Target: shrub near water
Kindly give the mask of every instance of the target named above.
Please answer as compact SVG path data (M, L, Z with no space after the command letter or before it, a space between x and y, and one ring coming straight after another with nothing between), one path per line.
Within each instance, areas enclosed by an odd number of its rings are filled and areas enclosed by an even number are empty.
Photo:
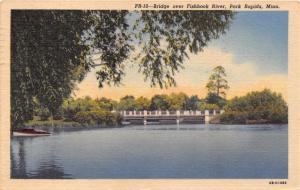
M121 123L122 119L121 115L118 113L113 113L108 111L98 110L96 111L81 111L76 114L74 118L75 121L81 123L81 124L100 125L117 125Z
M280 94L271 91L267 89L264 90L259 92L257 91L249 93L245 96L241 97L236 97L229 101L225 107L225 113L221 114L220 121L224 123L287 123L288 119L288 108L286 103Z

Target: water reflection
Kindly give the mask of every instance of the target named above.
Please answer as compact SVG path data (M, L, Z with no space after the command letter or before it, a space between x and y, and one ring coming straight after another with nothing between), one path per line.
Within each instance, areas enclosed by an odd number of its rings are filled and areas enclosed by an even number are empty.
M18 178L27 178L26 166L26 162L25 161L26 155L24 145L24 139L22 138L20 138L17 143L18 143L18 146L13 149L11 146L11 177ZM15 151L17 152L12 152Z
M153 178L157 179L164 178L190 178L197 179L224 178L228 179L237 178L287 178L288 170L288 157L287 125L168 125L144 125L140 126L129 126L121 128L93 129L95 128L83 129L74 128L66 129L53 128L53 135L45 137L11 137L11 178L22 179L64 179L68 178L85 179L130 179L134 178L145 179Z
M57 163L56 163L54 159L50 159L50 161L43 161L39 166L36 172L32 172L28 177L28 178L41 179L71 179L71 175L64 172L64 168Z
M71 178L71 175L64 172L64 168L61 164L57 162L57 158L55 157L55 153L54 151L50 154L47 155L47 159L43 160L39 156L41 155L37 154L33 158L37 160L38 164L39 165L33 166L37 168L34 170L28 169L27 165L28 159L28 152L33 152L29 150L35 147L30 146L34 141L41 138L46 138L44 137L15 137L12 142L11 147L11 178L22 179L34 178L35 179L66 179ZM44 148L47 149L47 147Z
M129 129L134 130L175 130L184 131L188 130L207 131L259 131L278 130L287 130L287 125L281 124L283 125L277 124L279 125L264 124L266 125L215 125L211 124L187 125L174 125L168 124L170 125L144 125L143 127L139 126L129 126L124 128L127 130Z

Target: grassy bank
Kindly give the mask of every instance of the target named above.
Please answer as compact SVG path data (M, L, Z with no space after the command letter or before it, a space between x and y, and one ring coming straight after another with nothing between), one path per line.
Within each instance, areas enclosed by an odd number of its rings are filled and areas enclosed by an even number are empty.
M31 120L25 123L25 127L96 127L107 128L120 127L120 125L107 125L103 124L99 125L95 124L85 124L73 121L55 120L50 119L45 121L37 120L39 119L33 119L35 120Z
M67 127L79 127L84 125L77 122L73 121L68 122L70 121L58 120L54 120L50 119L45 121L37 120L31 120L25 123L26 128L27 127L31 127L38 126L38 127L42 126L53 127L51 126L58 127L62 127L60 126Z

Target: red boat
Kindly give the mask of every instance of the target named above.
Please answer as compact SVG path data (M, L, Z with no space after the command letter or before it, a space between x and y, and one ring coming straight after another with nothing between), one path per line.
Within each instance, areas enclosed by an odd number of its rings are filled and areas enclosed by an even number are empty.
M42 130L30 129L21 129L19 130L14 130L13 132L13 136L47 136L52 134L50 133Z

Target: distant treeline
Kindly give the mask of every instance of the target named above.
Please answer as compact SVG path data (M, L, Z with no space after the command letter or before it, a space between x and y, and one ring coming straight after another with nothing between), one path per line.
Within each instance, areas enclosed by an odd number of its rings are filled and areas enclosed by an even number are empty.
M128 110L129 111L138 110L136 111L145 110L195 110L214 109L218 109L222 108L218 105L209 103L206 99L201 99L195 95L190 97L184 93L180 93L162 94L157 94L150 98L147 98L142 96L137 98L131 95L124 96L118 101L113 100L105 97L93 99L89 97L79 98L75 99L71 98L65 100L60 108L53 116L53 120L61 120L69 122L69 121L87 124L104 125L116 125L121 124L122 118L118 111ZM50 111L46 108L40 105L38 101L35 99L34 112L34 120L46 121L50 119L51 115Z
M99 98L93 99L89 97L75 99L71 98L64 101L60 109L53 117L54 120L73 121L86 124L107 125L117 125L121 123L122 117L117 111L130 110L184 110L203 110L224 109L225 113L220 116L220 122L225 123L255 123L259 122L266 123L287 123L287 105L281 96L281 95L266 89L260 92L253 92L241 97L236 97L228 101L213 94L208 94L207 98L201 99L196 96L197 95L189 96L184 93L158 94L148 98L142 96L137 98L131 95L124 96L118 101L106 98ZM48 109L40 106L36 100L35 105L34 114L36 119L44 121L49 119L51 115Z
M77 122L83 124L95 125L112 126L118 125L121 123L122 119L121 115L117 112L112 112L114 106L116 102L110 99L105 98L97 99L93 99L89 97L73 99L72 98L65 100L59 110L59 111L54 114L52 120L62 120L66 122ZM45 121L49 119L51 115L48 109L40 106L37 102L34 114L38 120Z

